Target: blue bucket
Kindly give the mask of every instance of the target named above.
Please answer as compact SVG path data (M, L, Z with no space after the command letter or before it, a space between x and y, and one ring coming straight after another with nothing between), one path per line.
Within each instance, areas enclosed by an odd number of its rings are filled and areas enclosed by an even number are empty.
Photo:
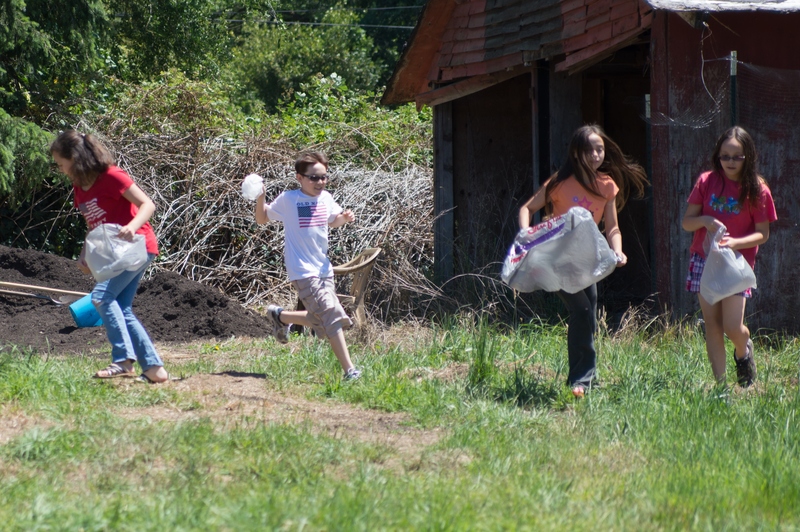
M91 300L91 294L87 294L87 295L69 305L70 312L75 322L78 327L91 327L102 326L103 324L102 320Z

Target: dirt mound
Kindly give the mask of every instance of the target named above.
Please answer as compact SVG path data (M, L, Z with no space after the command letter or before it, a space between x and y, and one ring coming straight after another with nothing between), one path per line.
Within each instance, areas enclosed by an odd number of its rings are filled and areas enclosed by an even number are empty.
M267 321L257 314L244 308L236 301L227 297L218 290L187 279L172 272L160 272L141 283L134 301L134 311L155 342L180 342L236 336L259 337L268 335ZM106 340L105 329L101 327L77 328L67 305L58 305L43 299L12 296L0 293L0 348L12 345L33 347L58 353L76 353L99 348ZM75 261L49 254L0 246L0 281L48 287L88 293L94 285L93 278L78 271Z

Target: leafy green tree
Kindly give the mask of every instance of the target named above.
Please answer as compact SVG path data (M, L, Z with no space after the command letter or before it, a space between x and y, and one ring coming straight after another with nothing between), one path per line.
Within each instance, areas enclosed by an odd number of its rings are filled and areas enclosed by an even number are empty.
M259 2L227 0L106 0L110 12L114 14L111 29L110 49L124 79L130 81L152 79L171 68L177 68L191 78L197 79L218 76L222 64L231 60L231 50L235 43L234 29L258 6Z
M192 80L179 70L170 69L157 78L139 83L121 83L114 101L95 121L97 128L110 135L136 136L153 134L182 136L188 133L200 138L218 135L235 136L243 133L252 134L253 117L246 116L229 99L229 88L218 79Z
M291 94L290 98L279 105L279 121L275 124L280 138L288 140L299 149L314 146L320 147L334 160L356 160L362 167L371 168L381 167L386 170L399 170L412 164L428 167L432 164L432 110L427 106L418 112L413 103L392 109L381 106L377 94L369 91L355 91L348 87L342 77L334 73L329 76L318 75L301 84L300 89Z
M52 137L36 125L16 117L12 117L0 108L0 198L4 197L12 204L17 204L24 200L40 181L50 175L50 158L48 150L48 145Z
M412 33L411 28L415 26L426 0L393 0L390 4L383 0L351 0L350 6L355 10L361 10L362 16L359 22L368 36L373 40L375 46L373 54L373 58L378 62L387 65L386 69L382 70L379 81L379 85L385 85L392 73L393 68Z
M13 116L25 117L41 124L48 115L59 109L97 77L104 64L98 45L105 23L105 12L101 2L94 0L74 0L69 2L42 0L0 0L0 106Z
M245 38L236 53L236 59L229 72L232 84L239 86L239 100L243 105L259 100L270 110L274 110L280 99L299 89L300 85L319 73L326 77L335 72L346 80L351 89L365 91L374 89L384 66L373 59L372 55L374 44L363 29L356 26L360 15L348 9L330 8L316 22L304 24L250 24L245 29Z

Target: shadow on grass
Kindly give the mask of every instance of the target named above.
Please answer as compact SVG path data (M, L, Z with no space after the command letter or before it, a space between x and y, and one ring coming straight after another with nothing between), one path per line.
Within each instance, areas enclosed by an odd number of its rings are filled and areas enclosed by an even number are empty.
M249 378L266 379L266 374L260 373L253 373L234 371L223 371L225 372L215 373L212 375L227 376L241 378Z
M549 407L553 405L559 395L560 387L555 380L549 377L545 377L530 371L524 366L519 366L514 367L514 372L503 379L501 385L494 390L496 401L510 402L520 407Z

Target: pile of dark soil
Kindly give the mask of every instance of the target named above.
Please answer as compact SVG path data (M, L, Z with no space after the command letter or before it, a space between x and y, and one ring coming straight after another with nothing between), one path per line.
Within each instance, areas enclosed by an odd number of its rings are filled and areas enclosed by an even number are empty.
M190 280L172 272L158 272L152 278L141 283L132 307L154 342L186 342L205 339L226 339L232 337L262 337L268 335L267 320L256 313L244 308L236 301L227 297L218 290ZM13 345L57 353L78 353L101 348L106 341L105 329L101 327L77 328L67 305L58 305L43 299L14 296L0 293L0 350ZM89 293L94 285L93 277L80 272L73 260L32 250L23 250L0 246L0 281Z

